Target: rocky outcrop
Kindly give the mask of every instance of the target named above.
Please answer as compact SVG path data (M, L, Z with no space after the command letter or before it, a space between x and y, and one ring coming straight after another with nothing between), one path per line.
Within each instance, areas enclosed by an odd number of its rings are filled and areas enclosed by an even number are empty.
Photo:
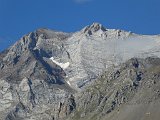
M159 111L159 110L155 105L159 106L160 95L159 90L160 83L159 78L160 68L159 70L160 63L160 59L158 58L153 58L139 59L133 58L126 62L116 68L111 68L102 75L90 86L86 88L83 92L78 95L76 99L76 111L74 111L73 116L70 117L69 120L107 120L105 119L113 120L117 120L117 117L119 118L118 120L134 120L135 118L140 119L151 119L158 120L158 117L153 115L158 115ZM134 112L135 108L138 108L145 111L138 113L136 111L136 114L131 112ZM125 113L123 111L125 108L129 110L131 110ZM148 115L152 114L152 117L148 118L145 117ZM126 108L130 106L132 108Z
M72 91L68 89L67 91L67 86L63 85L59 87L55 85L50 84L50 85L45 82L46 81L35 80L31 80L27 78L24 78L19 85L15 84L11 84L11 85L5 81L1 81L1 85L3 86L1 92L1 104L0 102L1 108L1 119L12 120L22 119L43 120L50 120L55 119L64 118L70 114L71 112L75 110L76 106L73 94L73 91Z

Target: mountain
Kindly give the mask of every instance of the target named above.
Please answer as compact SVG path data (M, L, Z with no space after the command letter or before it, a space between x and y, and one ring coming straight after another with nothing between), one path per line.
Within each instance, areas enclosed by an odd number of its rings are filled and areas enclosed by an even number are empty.
M81 119L94 120L106 119L113 120L119 118L119 120L133 120L137 115L137 119L149 119L158 120L159 104L159 90L160 86L158 81L159 77L160 53L160 35L139 35L134 33L121 30L109 29L98 23L94 23L75 33L67 33L45 29L39 29L24 36L22 38L9 48L0 53L0 120L56 120L60 119L77 120Z
M92 85L88 87L83 91L76 97L76 109L68 119L69 120L159 120L160 104L160 83L159 79L160 71L159 67L160 63L160 58L156 58L148 57L149 58L141 59L133 58L122 64L116 68L112 68L108 71L104 72Z

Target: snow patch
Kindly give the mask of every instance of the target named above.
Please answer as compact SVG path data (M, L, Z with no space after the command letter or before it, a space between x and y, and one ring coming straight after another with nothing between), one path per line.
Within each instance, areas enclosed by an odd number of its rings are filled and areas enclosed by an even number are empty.
M68 85L70 85L71 87L70 81L67 81Z
M56 61L55 61L53 57L50 58L52 61L53 62L59 66L64 70L69 67L70 63L68 62L64 63L60 63Z

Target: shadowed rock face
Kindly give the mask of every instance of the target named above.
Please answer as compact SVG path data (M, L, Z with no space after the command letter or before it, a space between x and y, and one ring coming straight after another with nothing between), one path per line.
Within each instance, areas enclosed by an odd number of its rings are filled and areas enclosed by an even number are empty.
M0 53L0 119L13 120L55 120L72 119L74 120L83 119L91 120L106 119L112 120L116 119L116 112L125 110L126 108L129 115L138 108L143 110L144 108L155 111L160 109L151 104L152 102L156 102L158 106L159 94L159 69L160 62L159 57L159 36L143 36L121 30L107 29L100 24L95 23L75 33L66 33L54 31L47 29L39 29L24 36L12 46L6 50ZM129 120L128 116L123 112L121 114L120 120ZM136 119L147 119L142 115L141 115ZM151 113L147 111L140 113L150 115ZM133 105L133 109L130 110L127 105ZM156 111L154 116L158 115ZM151 56L158 56L158 57L149 57Z

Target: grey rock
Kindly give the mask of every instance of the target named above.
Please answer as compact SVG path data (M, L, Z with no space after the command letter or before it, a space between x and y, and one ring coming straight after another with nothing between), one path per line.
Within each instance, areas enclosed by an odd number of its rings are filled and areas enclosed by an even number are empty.
M107 115L115 112L116 109L121 108L122 105L127 103L132 104L144 103L148 104L159 99L159 71L158 67L160 63L159 56L159 44L160 36L152 36L138 35L127 31L111 29L107 29L97 22L84 28L80 31L73 33L66 33L44 29L39 29L24 36L12 46L6 50L0 53L0 119L5 120L40 120L77 119L102 119L105 115L104 119L108 117ZM156 57L150 57L152 56L158 56Z
M76 96L76 111L74 111L74 115L70 116L68 120L107 120L105 119L112 120L134 120L135 118L139 120L140 119L147 119L147 120L151 119L158 120L159 118L159 111L160 111L158 107L160 104L160 95L158 91L159 91L160 85L159 78L159 74L160 58L154 58L148 57L150 58L143 59L139 59L135 58L131 59L124 63L119 66L118 66L118 74L119 74L116 78L115 76L117 73L115 70L116 68L112 68L101 75L95 82L80 93ZM137 79L137 75L138 77L140 72L141 76L142 74L141 79ZM157 77L152 77L156 74ZM151 117L146 117L146 115L150 116ZM139 111L139 113L134 111ZM124 110L127 109L128 111ZM129 75L128 73L129 70ZM136 109L141 109L139 110Z

